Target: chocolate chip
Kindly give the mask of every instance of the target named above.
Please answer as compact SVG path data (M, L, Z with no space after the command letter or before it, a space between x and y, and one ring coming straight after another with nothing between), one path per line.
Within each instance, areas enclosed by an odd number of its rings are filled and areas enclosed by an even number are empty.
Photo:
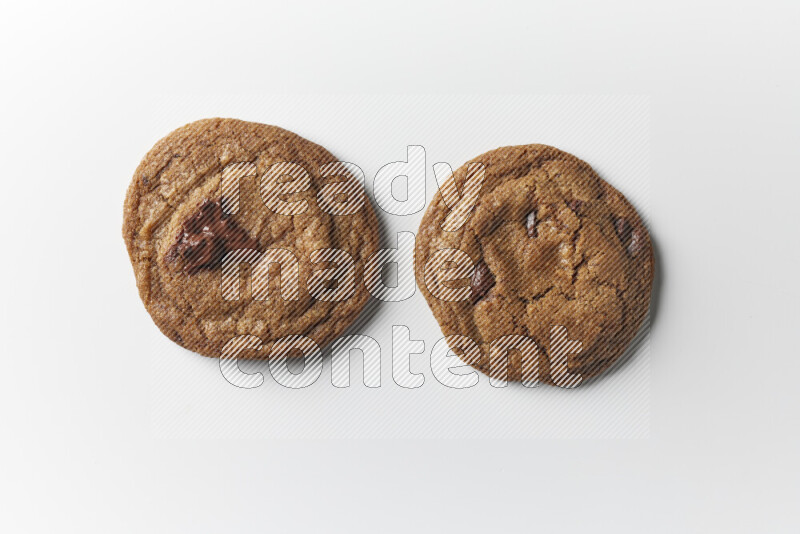
M584 202L579 200L573 200L568 203L568 207L574 212L578 214L580 214L584 205Z
M537 231L536 226L537 222L536 213L536 208L526 215L526 223L527 235L532 238L537 236Z
M636 256L645 246L645 239L644 230L638 227L634 229L625 218L620 217L616 219L614 224L616 232L621 241L626 248L627 252L632 256Z
M257 249L258 243L247 234L245 230L238 226L222 208L220 201L205 200L193 214L184 221L175 243L171 246L166 255L166 261L175 263L179 258L184 260L183 270L186 274L193 275L203 269L218 267L227 252L240 249Z
M471 299L473 305L478 302L495 284L495 279L485 262L481 261L476 265L470 286L471 290Z
M637 229L632 232L631 237L630 243L627 248L628 252L631 256L636 256L641 250L644 246L644 235L642 229Z
M615 224L615 229L618 236L624 245L628 244L631 238L631 227L628 221L625 218L621 217L616 219Z

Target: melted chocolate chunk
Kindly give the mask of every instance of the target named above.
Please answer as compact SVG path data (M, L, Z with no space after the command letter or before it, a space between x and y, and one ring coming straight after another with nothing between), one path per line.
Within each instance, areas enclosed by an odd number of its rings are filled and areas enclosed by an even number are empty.
M644 246L644 238L642 230L637 229L632 232L631 237L630 243L627 248L628 253L632 256L636 256L641 250Z
M584 204L584 202L579 200L573 200L568 203L568 207L574 212L577 214L581 214Z
M536 237L537 233L536 224L537 224L536 213L536 208L526 215L526 223L527 235L532 238Z
M615 224L615 229L618 236L623 244L627 246L631 238L631 233L632 229L628 221L624 218L621 217L616 219Z
M495 284L495 279L485 262L481 261L476 265L470 286L471 290L471 299L473 305L478 302Z
M637 227L635 230L625 218L619 218L615 220L615 229L618 236L628 252L632 257L637 255L645 245L644 233L642 229Z
M204 269L212 269L219 266L226 253L239 249L257 249L258 243L247 234L245 230L238 226L222 208L220 201L205 200L194 213L183 222L175 243L170 248L166 256L167 261L172 262L183 260L183 270L186 274L193 275Z

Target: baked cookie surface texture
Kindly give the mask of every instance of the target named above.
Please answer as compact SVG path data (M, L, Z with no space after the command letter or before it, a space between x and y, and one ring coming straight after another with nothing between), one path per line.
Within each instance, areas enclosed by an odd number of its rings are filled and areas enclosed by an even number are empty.
M378 222L360 183L325 149L293 133L277 127L229 119L205 119L183 126L156 143L136 170L125 199L123 235L132 262L140 297L155 323L165 335L183 347L206 356L220 357L223 346L235 336L257 336L263 343L260 354L241 357L263 357L275 341L286 336L306 336L322 348L339 335L354 320L369 298L362 280L364 263L378 248Z
M558 374L586 379L604 372L621 356L637 332L648 312L654 273L654 258L650 237L638 213L620 192L600 178L588 164L565 152L542 144L498 148L474 159L455 171L442 190L464 193L482 165L484 176L473 209L457 229L447 219L454 203L438 192L424 215L416 240L415 265L416 279L445 336L464 336L475 342L449 342L451 349L470 365L493 377L553 383ZM469 272L450 282L451 294L462 291L456 301L430 287L431 258L446 249L463 251L471 262ZM532 361L524 359L526 344L514 340L531 339L537 348ZM492 342L500 343L492 353ZM506 336L506 344L496 342Z

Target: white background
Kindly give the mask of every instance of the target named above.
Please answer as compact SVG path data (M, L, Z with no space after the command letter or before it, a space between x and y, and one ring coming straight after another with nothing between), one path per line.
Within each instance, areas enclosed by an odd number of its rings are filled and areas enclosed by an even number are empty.
M0 139L5 206L0 212L3 242L2 353L5 362L0 397L3 424L0 527L11 532L336 530L357 532L528 529L545 528L565 532L796 532L800 526L795 506L800 496L798 351L793 335L800 319L796 157L800 131L797 25L800 7L796 2L644 2L464 3L209 4L196 2L115 7L109 4L5 5L0 23L2 66ZM173 127L174 99L187 94L187 112L207 95L248 95L332 93L489 93L650 95L650 221L658 246L662 279L649 356L649 437L643 439L367 440L162 438L153 432L151 326L135 294L120 234L122 198L132 171L150 144ZM353 160L362 149L330 133L315 138L312 124L283 124ZM507 140L499 139L435 158L455 164ZM563 146L590 161L607 178L604 156L575 145ZM413 120L374 112L372 119L388 137L394 122ZM203 117L227 110L211 97ZM385 161L400 159L404 136ZM451 134L443 125L436 139Z

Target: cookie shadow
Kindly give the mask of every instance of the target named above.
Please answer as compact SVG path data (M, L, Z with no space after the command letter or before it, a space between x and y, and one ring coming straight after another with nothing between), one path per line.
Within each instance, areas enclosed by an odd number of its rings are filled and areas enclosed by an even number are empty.
M585 381L579 386L581 389L592 386L596 383L615 375L628 366L637 352L649 341L652 327L657 317L660 303L660 297L664 276L664 270L658 243L656 238L651 231L650 235L654 258L655 269L649 310L636 334L621 357L608 369L602 373Z

